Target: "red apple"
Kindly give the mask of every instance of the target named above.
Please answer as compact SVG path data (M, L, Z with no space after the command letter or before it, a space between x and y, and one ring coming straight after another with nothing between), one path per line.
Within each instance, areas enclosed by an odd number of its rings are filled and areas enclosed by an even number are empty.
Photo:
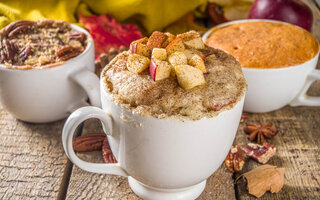
M306 4L299 0L256 0L253 4L250 11L249 15L249 19L271 19L278 20L290 23L301 27L309 31L311 30L313 19L312 11Z

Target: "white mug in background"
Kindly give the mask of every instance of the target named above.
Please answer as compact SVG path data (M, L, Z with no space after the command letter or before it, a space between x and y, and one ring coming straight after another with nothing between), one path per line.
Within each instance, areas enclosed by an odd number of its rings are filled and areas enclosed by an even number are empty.
M128 177L130 186L135 193L144 199L161 200L183 200L194 199L200 195L205 187L206 180L223 162L233 142L239 123L243 107L244 95L241 99L232 109L223 111L216 116L211 118L205 118L195 121L188 121L183 122L179 120L170 118L166 119L159 119L152 117L143 117L117 105L111 101L106 89L104 78L102 76L100 83L102 109L94 107L84 107L77 110L70 115L63 128L62 139L65 152L71 161L80 168L90 172L119 175ZM117 164L107 164L89 163L78 158L74 151L72 146L73 134L79 124L90 118L98 118L102 122L104 130L108 138L112 150L118 162Z
M80 27L75 25L71 25L72 29L85 33L87 37L87 45L85 50L78 56L58 66L50 68L25 70L9 69L0 64L0 102L5 109L16 118L28 122L41 123L55 121L64 118L77 108L88 104L86 103L88 96L92 105L101 106L100 100L99 81L98 77L94 73L94 46L93 39L87 31Z
M273 111L281 108L288 104L292 106L320 106L320 97L311 97L306 95L306 93L312 83L316 80L320 80L320 70L314 69L316 68L319 56L319 48L316 56L310 60L298 65L281 68L272 69L242 68L243 73L248 83L248 90L245 98L244 111L249 112L261 113ZM216 27L246 22L259 21L282 23L287 23L273 20L252 19L250 20L238 20L222 24ZM212 31L210 30L202 36L204 41L208 38Z

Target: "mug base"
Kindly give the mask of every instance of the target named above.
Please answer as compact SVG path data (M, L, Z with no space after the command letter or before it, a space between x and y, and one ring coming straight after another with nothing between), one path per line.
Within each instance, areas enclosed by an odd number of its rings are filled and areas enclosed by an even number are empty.
M176 189L168 189L156 188L143 184L135 179L129 176L128 179L129 184L134 193L140 197L146 200L193 200L197 198L203 191L206 185L206 180L198 184L189 187Z

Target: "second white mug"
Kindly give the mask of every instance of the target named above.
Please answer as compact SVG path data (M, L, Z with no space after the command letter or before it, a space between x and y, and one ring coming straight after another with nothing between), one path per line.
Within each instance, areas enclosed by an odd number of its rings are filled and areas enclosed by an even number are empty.
M64 118L77 108L87 105L88 95L92 105L100 107L99 79L94 73L94 46L93 39L87 31L80 27L75 25L70 26L77 31L84 32L87 36L87 47L81 54L59 66L50 68L25 70L9 69L0 65L0 102L5 109L16 118L27 122L40 123L55 121Z

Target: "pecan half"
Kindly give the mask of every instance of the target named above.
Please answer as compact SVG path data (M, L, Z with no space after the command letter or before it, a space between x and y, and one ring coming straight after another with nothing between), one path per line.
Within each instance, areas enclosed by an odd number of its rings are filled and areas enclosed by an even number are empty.
M95 134L89 134L83 135L78 137L73 140L73 149L76 151L81 152L90 151L101 150L103 142L106 137L107 136L103 133L99 133Z
M224 162L226 167L229 171L233 173L234 172L240 172L242 169L244 165L245 161L245 159L243 151L240 146L236 145L235 147L232 146Z
M13 60L14 56L16 52L16 48L14 44L8 40L6 39L4 39L3 42L6 52L6 57L5 61L12 60Z
M264 141L263 145L256 144L250 143L245 147L243 149L244 151L247 155L260 163L264 164L268 162L270 158L274 156L276 152L276 148L270 144L265 142Z
M19 58L23 61L25 61L28 57L30 54L31 56L32 50L30 46L31 45L26 45L26 46L22 48L19 54Z
M72 32L74 33L70 33L68 36L69 39L72 40L77 40L81 42L83 42L85 38L85 34L81 32Z
M82 51L82 47L77 47L69 45L67 45L61 48L56 52L56 56L57 56L59 61L65 61L70 59L71 58L75 57L81 53Z
M14 22L9 25L5 28L5 32L6 32L9 38L16 36L18 33L23 32L29 29L30 27L31 26L35 24L37 22L26 20L21 20Z
M113 154L109 145L108 140L106 137L103 142L102 148L102 152L103 158L105 163L117 163L117 161Z

